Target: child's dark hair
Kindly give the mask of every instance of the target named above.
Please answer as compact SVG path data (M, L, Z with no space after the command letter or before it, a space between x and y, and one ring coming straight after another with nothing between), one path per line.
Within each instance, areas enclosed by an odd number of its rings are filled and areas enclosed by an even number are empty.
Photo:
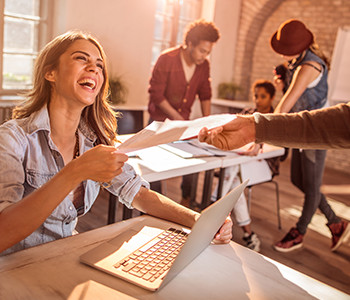
M193 45L193 46L197 46L201 40L208 41L214 43L219 39L220 35L218 28L215 26L213 22L208 22L202 19L194 21L194 22L189 24L184 35L184 41L186 45L188 45L190 41Z
M255 81L252 88L254 94L254 90L257 88L265 88L265 89L272 99L274 96L276 91L275 87L272 82L271 82L267 80L258 80L256 81Z

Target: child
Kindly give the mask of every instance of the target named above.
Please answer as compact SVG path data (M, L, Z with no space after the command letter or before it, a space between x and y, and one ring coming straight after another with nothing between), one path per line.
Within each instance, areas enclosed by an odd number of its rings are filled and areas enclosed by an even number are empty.
M241 227L244 233L243 239L247 247L255 251L259 252L261 243L257 235L251 229L251 222L246 199L243 193L237 202L233 210L234 215L237 225ZM274 111L272 104L275 94L275 86L269 81L263 80L259 80L254 83L252 88L253 92L253 97L255 105L255 108L247 109L242 111L242 114L251 114L255 112L266 113L271 113ZM225 169L225 176L222 190L222 194L225 194L232 189L240 184L240 177L238 176L239 166L233 166ZM272 172L272 176L279 174L279 158L266 159ZM240 153L244 155L254 156L258 154L263 145L259 144L253 144L247 151ZM214 202L217 197L217 188L216 188L211 198Z

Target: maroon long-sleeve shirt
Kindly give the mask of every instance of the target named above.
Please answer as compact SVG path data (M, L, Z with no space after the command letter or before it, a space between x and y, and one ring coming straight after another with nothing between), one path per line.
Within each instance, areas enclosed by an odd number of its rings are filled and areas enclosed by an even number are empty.
M158 59L153 69L152 75L148 92L150 96L149 100L148 109L151 119L158 121L163 121L170 116L168 116L159 108L159 104L165 99L179 112L184 119L189 119L191 109L197 94L201 101L210 100L211 96L210 74L209 61L205 60L202 64L196 66L194 73L189 83L186 80L180 56L181 46L178 47L169 49L162 53Z

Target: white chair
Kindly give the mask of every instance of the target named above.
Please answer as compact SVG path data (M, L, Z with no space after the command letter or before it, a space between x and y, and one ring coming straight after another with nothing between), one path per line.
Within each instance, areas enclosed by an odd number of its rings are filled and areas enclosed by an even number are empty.
M278 224L278 228L281 229L280 207L279 196L279 187L277 182L273 180L272 174L270 168L267 163L263 158L262 160L258 160L245 163L240 165L240 173L242 182L249 178L248 186L247 187L248 191L248 195L247 199L249 212L250 211L251 199L251 195L253 186L260 184L271 182L275 185L276 195L277 214Z

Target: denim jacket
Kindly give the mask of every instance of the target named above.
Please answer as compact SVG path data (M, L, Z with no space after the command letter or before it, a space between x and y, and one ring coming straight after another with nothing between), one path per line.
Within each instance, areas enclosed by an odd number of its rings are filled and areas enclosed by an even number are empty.
M328 69L324 61L310 50L307 50L305 57L299 62L294 65L291 69L293 75L297 67L303 64L308 61L314 61L320 64L323 70L323 74L320 81L315 87L306 89L292 108L290 112L297 112L305 110L312 110L321 108L327 103L328 85L327 81L328 75Z
M64 160L50 137L50 125L47 107L45 106L39 111L26 118L11 120L0 126L0 212L11 204L18 202L47 182L64 167ZM22 241L3 252L0 255L6 254L72 235L77 222L77 212L68 194L41 226ZM123 168L123 172L112 180L112 186L107 190L117 196L120 202L130 208L134 197L142 186L149 188L149 184L136 174L133 168L126 163ZM96 198L100 189L99 183L88 179L82 183L85 190L83 215L90 209ZM79 125L80 154L94 147L96 137L82 120Z

